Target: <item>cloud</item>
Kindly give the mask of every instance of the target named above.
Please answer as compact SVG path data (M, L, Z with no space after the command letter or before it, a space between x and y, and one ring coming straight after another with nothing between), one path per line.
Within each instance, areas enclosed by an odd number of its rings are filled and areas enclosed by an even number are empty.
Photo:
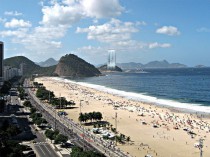
M42 18L41 24L46 25L52 25L56 26L57 25L61 25L70 26L81 20L83 18L97 18L95 19L104 18L111 18L120 15L124 9L119 3L119 0L63 0L62 2L52 1L50 6L43 6L42 10L43 16L43 20Z
M0 19L0 22L4 24L7 29L11 28L11 30L0 30L0 36L4 38L8 37L11 39L12 43L16 43L22 45L25 51L24 53L31 54L35 52L39 54L49 53L52 54L57 54L62 47L61 39L67 34L68 29L72 27L76 23L83 19L95 19L94 22L98 22L100 18L111 18L119 15L123 12L124 8L120 5L119 0L105 0L107 1L101 0L52 0L48 1L44 0L40 0L39 4L42 8L41 10L43 15L41 20L39 21L39 25L33 28L30 21L25 21L22 19L18 19L14 18L10 21L6 21L6 19ZM15 11L8 11L3 14L10 16L20 16L24 14ZM129 25L128 23L124 25Z
M62 30L62 28L56 27L51 27L47 28L43 27L37 27L33 30L29 30L28 28L20 28L16 30L12 30L0 31L0 37L10 37L13 44L14 43L23 45L26 50L24 51L26 51L28 55L33 55L34 53L39 54L45 54L45 53L49 55L49 53L56 53L62 46L62 42L57 40L61 38L65 35L65 32L60 30Z
M24 28L19 28L21 29L14 30L0 31L0 36L3 37L9 37L22 38L26 37L28 32L28 29Z
M35 28L33 33L31 34L36 38L41 38L45 40L56 39L64 37L66 33L67 29L65 26L60 26L56 27L52 26L39 26Z
M210 33L210 28L202 27L198 29L197 28L197 32L205 32Z
M6 22L4 26L7 28L11 28L24 27L31 27L32 26L30 22L29 21L25 21L21 19L20 20L13 18L10 22Z
M140 31L137 28L138 25L144 25L147 23L131 22L123 22L117 19L114 19L114 18L109 21L101 25L92 25L86 28L83 28L77 27L76 33L87 33L87 39L90 40L95 40L101 42L99 43L103 43L107 44L99 49L95 47L89 46L78 49L79 52L84 51L91 54L94 53L103 53L107 50L110 49L114 49L118 51L119 52L137 52L144 49L167 48L171 47L171 44L167 43L151 42L146 43L148 42L137 41L132 39L132 34Z
M71 5L77 2L75 1L77 0L63 0L62 3L67 5Z
M65 26L70 26L75 23L79 21L82 17L82 13L80 7L77 5L67 6L61 5L57 3L55 5L51 6L45 6L42 8L43 18L41 22L41 24L45 25L56 26L60 25Z
M115 19L111 19L110 21L102 25L94 25L90 26L87 28L82 28L78 27L76 31L76 33L87 33L87 39L91 40L95 40L106 43L110 43L120 41L128 40L131 38L131 34L139 31L136 27L135 29L135 24L131 22L123 22L119 20Z
M8 11L4 12L4 15L11 16L22 16L23 14L19 12L15 11L14 12L12 11Z
M156 32L156 33L169 35L170 36L180 35L180 33L178 29L179 28L177 28L173 26L164 26L162 27L157 29Z
M120 6L119 0L81 0L80 3L82 5L84 12L86 15L87 16L97 18L108 18L118 16L121 14L124 9L121 5Z
M97 46L99 47L95 47L90 45L89 46L85 46L77 49L77 52L79 52L91 54L99 54L109 49L106 49L108 48Z
M171 47L171 44L167 43L160 44L160 43L155 42L153 43L148 44L148 48L150 49L159 48L167 48Z

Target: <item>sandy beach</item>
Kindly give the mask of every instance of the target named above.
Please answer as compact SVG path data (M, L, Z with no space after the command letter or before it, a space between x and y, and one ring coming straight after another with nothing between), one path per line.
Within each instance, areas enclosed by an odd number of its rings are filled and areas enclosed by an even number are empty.
M115 115L117 112L117 131L127 136L130 136L131 142L121 145L119 143L117 147L135 157L143 157L147 154L150 154L154 157L198 157L200 153L200 149L195 147L200 138L204 138L203 157L210 157L210 119L201 117L195 114L181 112L179 109L174 110L167 108L131 100L115 95L110 94L106 92L99 91L95 89L79 85L72 82L65 82L54 79L56 78L45 77L35 78L35 82L43 83L43 84L48 90L53 91L56 97L63 96L68 100L72 100L76 103L75 108L64 110L68 113L68 117L72 119L77 123L79 123L78 119L80 111L80 102L81 104L81 110L83 113L96 111L102 113L104 121L107 121L115 127Z

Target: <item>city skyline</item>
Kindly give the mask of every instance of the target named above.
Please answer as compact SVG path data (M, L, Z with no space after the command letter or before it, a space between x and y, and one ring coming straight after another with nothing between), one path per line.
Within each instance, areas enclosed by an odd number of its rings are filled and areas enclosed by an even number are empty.
M115 49L118 57L117 63L130 62L146 63L155 60L166 60L170 62L177 62L192 66L200 64L210 66L209 59L210 46L207 41L210 41L210 22L208 16L210 12L210 2L206 0L201 2L197 0L193 1L188 0L184 1L168 1L160 0L156 1L152 0L129 0L71 0L31 1L23 0L20 2L16 2L9 0L2 0L0 11L0 40L5 43L5 58L19 55L23 55L36 62L43 61L53 56L57 60L62 56L68 53L73 53L95 65L105 63L107 56L107 50L111 49Z

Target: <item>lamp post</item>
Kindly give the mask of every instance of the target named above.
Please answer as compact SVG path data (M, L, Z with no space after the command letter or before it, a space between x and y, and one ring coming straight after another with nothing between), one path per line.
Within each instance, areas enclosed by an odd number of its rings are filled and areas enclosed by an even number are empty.
M83 148L85 151L85 141L84 143L85 139L84 126L83 127ZM81 113L82 101L83 101L85 100L80 100L80 116L82 112ZM81 120L80 123L81 125Z
M116 143L115 143L117 147L117 111L115 114L115 123L116 133L115 137Z
M200 157L203 157L203 149L202 151L203 145L203 140L205 139L200 138L199 141L199 145L200 153Z
M60 110L61 108L61 93L60 95Z
M81 111L82 101L83 101L85 100L80 100L80 113L81 115Z
M53 110L55 110L55 114L54 121L55 119L54 124L55 122L54 126L55 130L56 130L56 109Z
M50 102L50 90L49 92L49 104Z

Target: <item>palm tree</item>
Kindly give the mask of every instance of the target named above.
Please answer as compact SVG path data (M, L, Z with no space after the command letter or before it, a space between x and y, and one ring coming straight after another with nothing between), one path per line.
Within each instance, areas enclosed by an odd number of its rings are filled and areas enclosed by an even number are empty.
M78 120L81 122L84 122L85 121L85 117L83 113L80 113Z
M103 119L102 114L100 112L96 112L96 120L102 121L100 120Z
M88 113L85 113L84 116L84 121L87 122L85 121L89 120L89 116Z
M93 121L94 117L94 112L91 112L87 115L89 115L89 120L91 120L91 123Z

